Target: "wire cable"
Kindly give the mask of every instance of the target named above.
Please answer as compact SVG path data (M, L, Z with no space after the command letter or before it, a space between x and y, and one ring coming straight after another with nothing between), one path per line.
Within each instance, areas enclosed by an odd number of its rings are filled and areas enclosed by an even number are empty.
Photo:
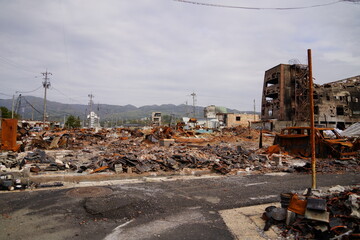
M38 112L38 113L43 115L43 113L36 109L25 97L22 97L26 102L27 103L37 112Z
M0 95L8 96L9 97L13 97L11 95L5 94L0 92Z
M346 1L350 1L348 0L340 0L332 2L321 4L307 6L299 7L277 7L271 8L273 7L268 8L264 7L249 7L243 6L223 5L219 4L203 3L194 1L182 0L172 0L174 1L191 4L198 5L206 6L211 7L230 8L236 9L253 10L295 10L311 8L320 7L336 4L340 2ZM353 0L351 1L356 1L358 2L360 0Z
M36 91L43 87L44 86L41 86L35 89L36 90L28 91L16 91L16 93L31 93Z
M26 72L34 74L38 74L36 73L28 70L23 68L24 67L20 65L11 60L6 58L2 56L0 56L0 62L4 63L11 66L23 71Z
M53 89L61 94L66 97L70 100L76 102L80 104L83 104L77 100L70 97L65 94L59 90L55 88L52 86L51 89Z

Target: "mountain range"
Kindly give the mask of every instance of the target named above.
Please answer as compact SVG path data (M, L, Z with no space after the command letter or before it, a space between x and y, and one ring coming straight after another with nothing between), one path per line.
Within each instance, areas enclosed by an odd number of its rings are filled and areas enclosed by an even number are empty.
M113 120L126 120L150 118L152 112L160 112L164 115L170 115L172 114L176 117L193 116L193 107L185 104L177 105L171 104L153 105L149 105L138 107L129 104L124 106L104 104L93 105L92 110L100 117L102 121ZM47 100L47 107L48 119L52 121L62 121L67 116L72 115L83 120L85 116L90 112L90 105L74 104L66 104ZM44 102L43 98L31 96L22 96L19 98L14 100L14 106L15 112L19 114L22 119L27 119L42 120L43 116L43 110ZM12 109L12 99L0 99L0 106L4 106L10 110ZM195 108L196 113L195 117L199 118L203 118L204 108L205 107L197 106ZM235 109L227 109L227 112L239 113L241 112ZM253 113L250 111L244 111L240 113Z

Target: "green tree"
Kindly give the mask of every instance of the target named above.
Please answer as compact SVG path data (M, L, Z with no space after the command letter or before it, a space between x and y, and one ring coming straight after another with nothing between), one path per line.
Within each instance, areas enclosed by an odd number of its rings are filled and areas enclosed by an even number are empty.
M5 107L0 107L1 114L2 118L11 118L12 116L12 112L8 109ZM21 117L18 114L14 113L14 118L20 119L19 118Z
M79 117L76 118L72 115L70 115L67 119L67 120L65 124L66 127L69 128L79 128L81 126L81 122Z

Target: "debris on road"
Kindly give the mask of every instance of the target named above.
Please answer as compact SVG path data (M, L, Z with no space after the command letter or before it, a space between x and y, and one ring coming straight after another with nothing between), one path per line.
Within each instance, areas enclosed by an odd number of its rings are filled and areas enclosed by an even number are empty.
M266 231L273 225L277 225L282 231L282 237L290 237L296 239L359 239L360 233L360 186L345 190L342 186L338 186L329 189L327 193L312 193L310 188L305 195L299 195L295 193L285 193L281 194L281 208L273 206L266 209L262 217L266 222L264 229ZM289 203L289 198L291 199Z

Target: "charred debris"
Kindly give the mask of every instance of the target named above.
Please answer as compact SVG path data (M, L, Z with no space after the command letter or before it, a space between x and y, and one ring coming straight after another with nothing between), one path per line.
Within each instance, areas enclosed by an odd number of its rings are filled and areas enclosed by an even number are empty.
M3 119L2 132L2 151L0 155L0 163L1 171L5 173L15 172L20 173L25 173L29 176L59 174L88 175L103 172L110 174L137 174L188 173L193 174L197 171L206 171L207 173L234 174L277 172L310 172L309 159L305 151L296 151L296 149L307 149L303 142L307 135L300 132L293 136L287 136L263 130L258 130L239 126L234 128L226 128L211 131L198 131L199 129L185 130L181 124L173 128L165 126L160 126L141 128L85 129L74 129L70 130L58 129L36 132L19 125L15 119ZM342 138L335 143L340 142L340 151L346 146L351 146L351 154L340 153L347 157L341 158L329 149L324 159L318 162L318 172L334 172L359 171L359 140ZM264 147L259 149L260 140ZM326 150L319 147L320 152Z
M261 218L265 221L264 231L267 231L272 225L276 225L279 230L279 237L289 239L360 239L360 187L344 187L338 185L325 190L315 190L309 189L303 193L290 192L280 194L281 207L271 206L266 208Z

